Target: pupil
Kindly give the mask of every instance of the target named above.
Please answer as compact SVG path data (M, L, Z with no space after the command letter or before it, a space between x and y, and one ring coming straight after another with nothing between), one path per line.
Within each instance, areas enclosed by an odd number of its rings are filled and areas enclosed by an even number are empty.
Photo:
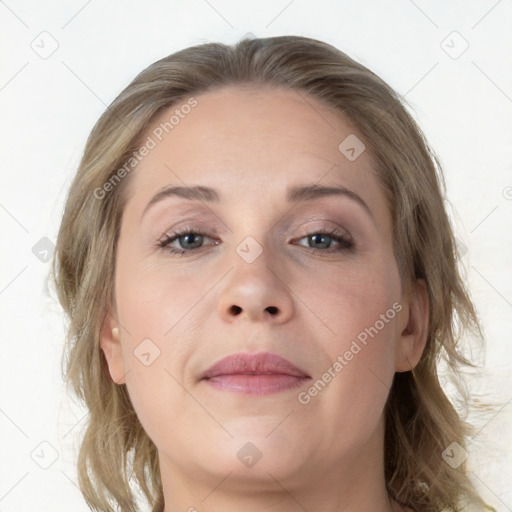
M194 244L193 239L197 237L197 238L201 238L201 236L200 235L188 234L184 236L185 244L186 245L188 245L190 242L192 245Z
M322 238L328 238L328 236L319 234L315 234L317 235L312 235L312 237L311 237L315 244L320 238L320 244ZM323 246L328 246L329 244L324 242Z

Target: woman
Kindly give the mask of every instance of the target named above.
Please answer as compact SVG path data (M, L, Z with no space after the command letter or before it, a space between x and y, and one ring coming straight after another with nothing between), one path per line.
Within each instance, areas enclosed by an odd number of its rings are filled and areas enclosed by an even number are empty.
M467 478L465 440L469 431L438 383L437 364L443 357L453 370L468 363L460 354L454 324L479 332L478 320L459 274L453 234L443 204L443 182L438 162L396 93L372 72L328 44L300 36L244 40L234 46L207 44L182 50L147 67L117 98L94 126L69 194L57 242L54 270L59 299L70 319L66 376L75 391L91 412L78 459L79 485L92 510L138 510L132 482L139 486L155 511L208 510L342 511L461 510L466 502L484 511L485 505Z

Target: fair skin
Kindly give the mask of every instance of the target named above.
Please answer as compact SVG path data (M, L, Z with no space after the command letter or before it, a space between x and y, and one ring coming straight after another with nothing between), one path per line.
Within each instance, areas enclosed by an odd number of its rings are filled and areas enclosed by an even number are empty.
M143 427L158 449L166 512L190 511L341 512L385 512L403 510L386 495L384 472L384 407L395 372L411 370L417 363L425 346L428 308L424 284L419 282L408 295L404 295L393 250L391 217L368 150L351 162L337 147L350 134L358 134L354 127L316 99L283 89L227 86L195 96L199 103L141 162L131 178L119 237L115 283L116 304L106 319L100 340L114 383L125 384ZM255 353L265 351L278 354L307 372L311 379L297 387L261 396L216 389L198 376L222 357L239 352ZM402 306L351 360L306 404L298 401L299 392L305 392L346 353L358 335L389 311L394 303ZM288 187L312 184L344 187L358 195L368 207L346 194L325 196L290 204L285 198ZM218 190L219 202L169 196L144 209L161 188L172 186L200 185ZM187 226L203 235L175 238L167 247L188 252L177 255L156 246L163 235ZM248 236L256 240L263 252L249 264L236 249ZM236 454L249 442L262 454L255 465L247 467ZM143 365L133 352L147 338L146 352L161 351L151 364ZM334 228L354 244L348 248L331 235L307 237ZM160 115L154 126L168 119L175 106Z

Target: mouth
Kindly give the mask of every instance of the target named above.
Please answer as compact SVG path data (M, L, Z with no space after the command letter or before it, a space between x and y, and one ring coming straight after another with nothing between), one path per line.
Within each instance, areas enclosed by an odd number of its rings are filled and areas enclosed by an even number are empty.
M257 354L239 353L226 357L213 365L201 375L200 380L205 382L214 389L221 391L229 391L243 394L260 395L275 393L298 387L312 378L308 374L287 360L277 355L266 352Z

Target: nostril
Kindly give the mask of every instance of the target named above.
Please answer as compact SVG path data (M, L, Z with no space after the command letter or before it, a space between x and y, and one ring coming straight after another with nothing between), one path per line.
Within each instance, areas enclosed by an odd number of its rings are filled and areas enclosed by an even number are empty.
M231 312L237 315L243 310L238 306L235 305L230 308Z
M277 309L277 308L273 306L269 306L271 307L265 308L270 312L268 313L275 314L276 314L278 310Z

